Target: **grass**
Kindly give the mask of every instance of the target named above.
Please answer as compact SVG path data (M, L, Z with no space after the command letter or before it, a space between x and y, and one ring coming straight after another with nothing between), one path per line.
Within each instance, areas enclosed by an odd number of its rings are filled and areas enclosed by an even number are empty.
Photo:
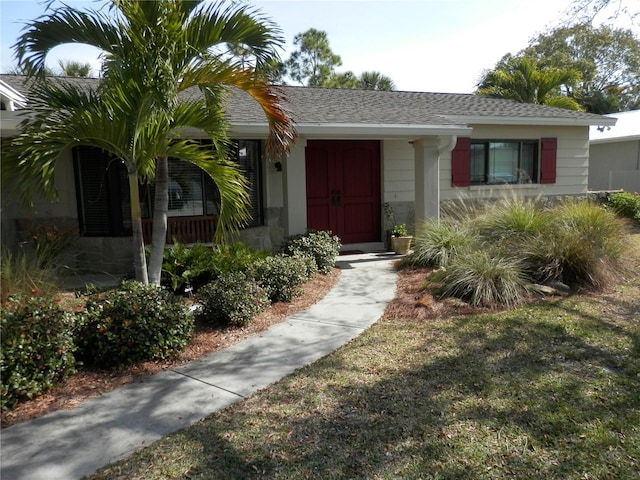
M400 479L512 479L640 479L640 277L637 273L610 291L597 295L575 296L499 312L416 321L409 317L386 317L358 338L330 355L228 409L216 413L192 427L169 436L90 477L96 479ZM632 238L640 248L640 233Z

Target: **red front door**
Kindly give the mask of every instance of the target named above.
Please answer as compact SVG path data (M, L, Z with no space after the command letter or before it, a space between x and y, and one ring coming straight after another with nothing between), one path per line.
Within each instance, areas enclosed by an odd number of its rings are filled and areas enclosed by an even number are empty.
M343 244L381 241L380 240L380 141L333 141L311 140L307 143L306 156L307 225L309 229L328 230L339 236Z

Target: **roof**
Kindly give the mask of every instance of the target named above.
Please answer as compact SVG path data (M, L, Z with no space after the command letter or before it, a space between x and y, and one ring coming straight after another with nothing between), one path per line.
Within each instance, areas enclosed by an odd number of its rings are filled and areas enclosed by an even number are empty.
M466 94L319 88L312 87L278 86L286 100L285 105L301 134L327 132L386 132L390 134L415 130L415 133L443 134L448 133L455 135L468 134L470 124L495 124L597 126L615 125L615 119L593 114L509 100ZM232 126L244 126L264 129L266 118L259 106L244 92L234 90L227 107L228 120ZM29 97L24 76L0 74L0 80ZM91 89L96 87L100 79L69 78L63 79Z
M595 144L627 141L640 140L640 109L631 111L614 113L605 116L618 119L615 126L603 127L592 126L590 129L590 143Z

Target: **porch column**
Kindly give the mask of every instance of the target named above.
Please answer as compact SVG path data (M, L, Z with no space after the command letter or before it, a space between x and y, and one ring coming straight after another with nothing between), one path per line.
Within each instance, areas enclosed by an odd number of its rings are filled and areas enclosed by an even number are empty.
M431 218L439 218L440 214L440 193L439 170L439 137L432 137L415 140L413 143L414 151L415 173L415 218L416 224L423 220Z
M292 235L306 232L307 224L306 195L306 168L305 159L306 139L299 137L283 164L283 179L285 223L285 235Z

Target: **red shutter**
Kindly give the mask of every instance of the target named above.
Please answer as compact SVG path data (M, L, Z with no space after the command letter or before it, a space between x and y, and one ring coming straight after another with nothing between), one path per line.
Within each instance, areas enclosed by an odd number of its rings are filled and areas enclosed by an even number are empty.
M557 138L541 138L540 174L540 184L556 184L556 170L557 148Z
M470 137L458 137L456 146L451 153L452 183L452 187L465 187L470 185Z

